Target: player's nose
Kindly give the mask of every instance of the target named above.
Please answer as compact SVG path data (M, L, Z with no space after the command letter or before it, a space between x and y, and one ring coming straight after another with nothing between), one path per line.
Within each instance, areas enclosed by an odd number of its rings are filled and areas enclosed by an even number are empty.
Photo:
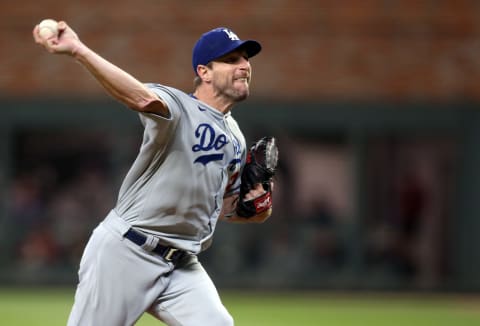
M248 58L242 57L238 62L238 67L243 70L249 72L251 68L250 61L249 62Z

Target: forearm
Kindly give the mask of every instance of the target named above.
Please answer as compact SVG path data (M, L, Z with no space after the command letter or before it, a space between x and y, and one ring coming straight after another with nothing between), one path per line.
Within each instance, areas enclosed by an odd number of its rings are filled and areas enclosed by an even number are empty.
M82 42L78 36L64 21L59 21L55 27L56 29L55 34L45 37L40 34L39 25L36 25L33 30L33 35L35 42L42 45L48 52L56 54L65 54L73 57L91 73L110 95L130 108L137 111L154 113L166 116L170 114L167 106L154 92L149 89L142 83L126 72L103 58L93 51Z
M126 72L115 65L106 60L79 41L79 45L73 55L78 62L85 67L112 97L128 106L130 108L137 111L155 111L150 109L154 103L158 103L162 106L164 106L157 96L142 83Z

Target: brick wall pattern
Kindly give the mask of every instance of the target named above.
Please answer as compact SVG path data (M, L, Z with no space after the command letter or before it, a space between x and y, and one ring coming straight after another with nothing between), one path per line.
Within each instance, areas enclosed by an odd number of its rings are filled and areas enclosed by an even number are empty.
M191 48L200 34L216 26L229 26L242 38L255 38L263 44L263 53L251 60L254 70L252 96L261 99L316 101L323 100L368 101L476 101L480 99L480 2L472 0L361 0L267 0L217 1L174 0L96 1L21 0L0 2L0 97L27 97L52 96L93 98L104 96L102 90L82 68L67 57L50 55L34 44L31 34L32 27L43 18L64 19L75 29L83 41L100 54L141 80L165 83L188 91L192 88Z

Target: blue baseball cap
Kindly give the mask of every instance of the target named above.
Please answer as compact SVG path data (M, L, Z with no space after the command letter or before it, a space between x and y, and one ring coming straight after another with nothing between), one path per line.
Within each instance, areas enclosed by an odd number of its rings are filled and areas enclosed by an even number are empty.
M230 29L223 27L218 27L203 34L196 43L193 49L192 63L195 74L197 74L196 69L198 65L206 65L210 62L237 49L241 48L245 49L249 58L254 56L261 51L261 45L257 41L251 40L242 40Z

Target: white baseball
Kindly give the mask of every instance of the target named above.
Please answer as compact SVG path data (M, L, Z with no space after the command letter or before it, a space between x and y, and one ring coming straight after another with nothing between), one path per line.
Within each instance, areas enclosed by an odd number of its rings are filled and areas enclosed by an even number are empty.
M44 39L48 39L50 38L58 35L58 22L52 19L45 19L40 22L39 27L39 35Z

